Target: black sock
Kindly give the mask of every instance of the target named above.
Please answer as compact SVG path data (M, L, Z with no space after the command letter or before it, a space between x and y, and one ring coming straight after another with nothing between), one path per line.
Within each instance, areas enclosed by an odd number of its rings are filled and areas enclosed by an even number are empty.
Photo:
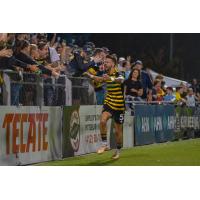
M105 142L107 141L107 135L101 135L102 141Z
M122 144L117 144L117 149L120 150L122 148Z

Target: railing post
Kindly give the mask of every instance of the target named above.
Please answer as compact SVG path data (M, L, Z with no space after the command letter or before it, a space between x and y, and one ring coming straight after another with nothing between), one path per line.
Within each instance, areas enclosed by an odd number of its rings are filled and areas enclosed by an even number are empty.
M9 75L4 72L3 73L3 82L4 80L3 89L3 105L11 105L11 83Z
M72 81L70 79L69 80L67 76L65 76L65 105L71 106L72 104Z
M36 77L36 83L37 81L36 88L36 100L37 106L43 106L44 104L44 87L43 80L38 74Z

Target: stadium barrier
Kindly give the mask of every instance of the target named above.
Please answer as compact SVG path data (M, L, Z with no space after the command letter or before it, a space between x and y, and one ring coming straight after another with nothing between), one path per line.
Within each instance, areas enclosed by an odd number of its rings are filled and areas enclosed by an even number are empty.
M123 127L123 148L129 148L133 147L135 143L134 138L134 117L133 117L131 112L125 112L125 115Z
M82 155L95 152L100 145L101 141L99 126L102 106L96 106L92 105L88 106L73 105L73 106L56 107L18 106L20 107L10 106L0 106L0 120L1 124L0 131L0 165L26 165L34 163L56 160L69 157ZM200 129L200 108L176 107L172 105L134 105L134 112L126 112L124 125L123 144L123 148L130 148L137 145L141 145L171 141L178 139L192 138L198 136ZM116 148L113 121L110 120L108 124L108 135L109 147ZM177 138L177 131L181 132Z
M91 153L97 151L101 144L101 138L99 126L100 121L100 117L102 110L102 106L78 106L65 106L63 109L63 140L62 138L63 156L64 158L68 157L81 155ZM124 148L134 147L134 137L133 120L133 116L131 116L131 113L126 113L125 120L123 128L126 133L123 138L123 144ZM108 141L109 148L113 148L117 145L115 143L113 121L109 120L107 129L108 136L107 134Z
M74 77L70 76L62 75L57 79L52 77L47 77L43 75L25 72L18 72L10 70L0 70L0 105L12 105L19 106L17 105L30 106L45 106L82 105L96 105L96 97L94 89L89 79L82 77Z
M124 116L123 133L123 148L130 148L134 146L134 117L130 111L126 111ZM114 122L112 119L111 124L111 129L108 129L109 140L110 144L110 148L116 148L117 144L116 146L115 133Z
M39 74L14 72L10 70L0 71L1 78L0 85L0 104L5 105L0 107L0 165L23 165L54 160L59 160L63 158L82 155L95 152L100 145L101 139L99 127L100 117L102 106L97 106L95 92L90 82L87 78L73 77L62 75L57 79L50 77L45 77ZM123 127L124 132L123 137L123 148L130 148L137 145L141 145L200 137L200 107L191 108L184 106L180 106L172 105L171 102L150 102L150 103L134 101L126 101L127 105L132 105L130 110L125 113L125 119ZM113 121L109 120L108 127L108 140L110 148L116 147ZM14 103L22 106L9 106ZM50 105L48 107L43 105Z
M169 141L173 140L174 135L173 133L175 125L175 113L174 106L172 105L135 105L134 109L135 121L134 125L135 129L135 145L142 145L149 144Z
M53 160L58 160L62 158L61 137L62 133L61 126L62 118L61 111L61 107L31 107L0 106L0 124L1 122L0 131L0 165L25 165L33 163L43 162Z
M199 137L200 129L200 107L191 107L181 106L183 107L178 106L175 108L176 114L176 120L174 134L175 132L175 138L176 140L181 139L187 139L197 137Z
M200 107L192 107L194 108L184 106L166 105L135 105L134 108L135 121L134 125L135 133L135 145L142 145L156 143L171 141L182 139L188 139L200 136Z
M63 155L64 158L74 156L95 152L96 150L100 145L101 140L99 128L99 120L100 116L99 107L97 106L79 106L73 105L75 106L64 106L63 111L63 137L62 141Z
M68 78L71 82L71 92L72 104L65 104L68 105L96 105L96 94L94 88L91 83L91 82L88 78L82 77L69 77L68 75Z
M187 130L187 138L194 138L200 131L200 108L177 107L173 105L143 105L134 105L134 110L125 113L125 119L123 129L124 129L123 140L123 148L130 148L139 145L143 145L155 143L160 143L169 141L173 141L177 139L177 130L179 130L182 134ZM99 126L100 117L102 106L65 106L63 113L63 157L75 156L95 152L99 146L101 141ZM114 123L110 120L108 124L108 140L110 148L116 148L114 129ZM178 139L184 139L183 137L179 137Z

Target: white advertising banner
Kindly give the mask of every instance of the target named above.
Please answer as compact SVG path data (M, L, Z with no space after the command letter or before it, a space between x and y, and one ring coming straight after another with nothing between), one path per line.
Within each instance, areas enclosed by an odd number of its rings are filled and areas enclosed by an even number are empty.
M101 137L99 123L100 125L100 118L102 111L102 106L89 105L83 106L73 105L75 106L68 106L64 107L63 114L63 137L62 141L63 151L63 158L69 157L87 154L89 153L96 152L99 147L100 147L101 143ZM126 148L133 147L134 143L133 117L130 113L126 113L125 118L124 126L123 147ZM107 136L108 146L113 148L115 141L115 132L111 118L107 124Z
M123 148L130 148L134 146L134 117L130 115L132 114L130 112L126 112L125 115L123 129Z
M100 122L100 118L102 110L102 106L80 106L79 114L80 118L80 142L78 151L75 152L74 155L80 155L89 153L96 152L99 147L100 147L101 143L101 138L99 126ZM108 127L108 133L110 133L111 120L109 120ZM108 134L108 142L109 140L109 135L111 134Z
M62 113L60 107L33 107L25 106L21 107L9 106L0 106L0 165L25 165L33 163L41 162L60 159L62 156L61 139L62 129L61 131Z

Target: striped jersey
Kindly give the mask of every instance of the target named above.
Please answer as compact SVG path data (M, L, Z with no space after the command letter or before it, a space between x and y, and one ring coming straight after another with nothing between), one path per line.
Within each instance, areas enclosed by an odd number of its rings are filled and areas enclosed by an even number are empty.
M125 110L125 106L123 90L123 83L119 83L111 81L107 81L106 83L107 89L106 96L104 101L104 105L105 105L109 106L112 110L117 111L123 111ZM113 78L124 77L123 75L119 73L117 69L116 68L114 73L110 75L111 79L113 76Z
M99 70L99 66L93 66L89 68L88 71L90 74L97 76L102 76L104 72ZM95 91L102 90L103 88L104 83L100 82L98 83L94 81L92 81Z

